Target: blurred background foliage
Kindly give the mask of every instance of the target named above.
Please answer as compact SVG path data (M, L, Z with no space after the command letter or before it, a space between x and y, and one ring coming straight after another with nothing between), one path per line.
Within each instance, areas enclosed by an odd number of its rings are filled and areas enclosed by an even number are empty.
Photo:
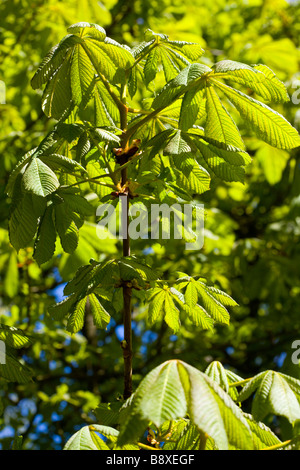
M22 155L37 145L54 124L41 111L41 92L32 90L30 80L43 57L65 35L67 26L80 21L94 22L104 27L111 38L131 46L142 40L146 28L169 35L171 39L199 42L206 52L202 60L208 65L223 59L268 65L287 86L291 101L275 108L300 130L300 74L299 70L300 6L299 1L271 0L237 0L233 1L177 0L101 0L2 0L0 4L0 69L1 91L0 118L0 323L21 328L31 338L31 344L16 351L17 358L33 370L33 381L28 384L7 383L0 378L0 445L2 449L10 448L14 436L23 435L25 449L60 449L72 433L84 424L95 421L93 411L99 402L115 401L122 390L122 362L120 342L123 338L121 318L114 318L106 331L99 331L88 321L82 333L71 336L46 313L47 306L62 298L63 287L81 264L88 263L90 258L101 259L118 252L120 246L113 240L103 242L96 237L92 226L86 225L81 235L79 246L73 255L64 254L58 249L55 258L40 268L33 260L31 247L16 254L9 242L7 228L10 201L4 192L9 174ZM203 371L212 360L218 360L245 378L267 369L275 369L300 378L300 368L291 362L292 342L300 337L300 149L288 152L275 149L256 139L235 115L253 162L248 166L245 184L213 181L212 189L200 197L206 208L204 248L197 252L184 252L184 243L177 240L161 245L138 240L133 243L133 252L144 253L150 263L164 273L164 278L175 278L176 270L206 277L236 300L240 306L232 310L230 326L218 326L214 332L201 331L185 322L176 337L164 323L149 330L145 322L146 312L137 299L133 314L134 340L134 380L135 384L152 368L163 361L178 357ZM291 431L283 419L266 423L273 427L283 439L290 437Z

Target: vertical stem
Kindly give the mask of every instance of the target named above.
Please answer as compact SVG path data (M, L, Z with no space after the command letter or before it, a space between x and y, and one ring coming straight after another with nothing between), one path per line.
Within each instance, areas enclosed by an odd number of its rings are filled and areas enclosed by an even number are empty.
M124 364L124 389L123 396L125 400L130 397L132 393L132 336L131 313L131 306L132 288L128 286L126 282L124 282L123 289L123 295L124 307L123 314L124 336L124 342L123 340L122 345ZM129 226L129 205L128 196L124 195L125 202L122 206L123 211L125 208L125 216L121 219L125 220L126 230L125 234L123 229L123 256L130 256L130 242L128 226ZM122 86L121 99L124 106L120 108L120 122L122 131L126 131L127 127L127 117L128 109L126 106L126 85ZM121 170L121 182L122 186L125 186L128 180L127 167L126 167ZM124 136L121 140L123 149L125 150L128 144L128 139Z
M124 392L123 394L125 400L130 397L132 393L132 337L131 314L131 304L132 288L128 286L126 281L123 286L123 293L124 307L123 314L124 336L124 340L122 343L123 354L124 364ZM128 195L122 197L126 200L125 204L126 218L126 232L123 239L123 256L130 256L130 240L128 231L129 217L129 210ZM123 183L123 178L127 178L125 170L127 170L126 168L122 170L122 181ZM123 211L124 209L124 203L123 205Z

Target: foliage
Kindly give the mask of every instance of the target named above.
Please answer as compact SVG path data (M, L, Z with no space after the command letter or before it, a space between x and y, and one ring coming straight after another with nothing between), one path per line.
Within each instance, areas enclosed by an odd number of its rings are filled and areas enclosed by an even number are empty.
M0 336L7 349L7 364L0 364L3 387L0 396L5 419L16 422L15 448L31 448L31 426L26 429L23 444L17 436L22 430L18 408L11 409L15 391L19 403L34 396L30 425L42 414L67 449L227 449L298 448L299 370L274 371L276 356L297 337L299 280L296 269L298 229L299 133L290 123L296 116L286 88L298 67L298 23L292 26L293 15L300 9L280 1L276 8L268 2L231 5L218 1L211 10L200 0L196 4L203 23L181 36L181 28L193 15L184 15L176 3L152 4L142 29L134 20L150 5L145 0L134 3L131 12L119 1L104 13L91 1L80 7L72 1L67 19L60 3L52 2L54 14L51 27L46 27L49 18L43 2L29 17L29 33L20 18L14 30L16 47L7 52L14 33L9 33L11 3L3 5L6 13L3 50L7 63L15 63L22 37L36 30L43 32L24 47L25 60L17 67L28 67L26 83L20 84L17 74L6 77L32 104L21 98L18 133L14 129L17 101L8 85L6 122L1 145L4 157L2 172L8 197L1 198L3 221L1 232L1 285L3 301ZM133 256L123 243L123 257L118 256L121 246L119 239L102 240L97 237L97 204L111 202L119 214L123 198L146 205L185 203L196 208L199 201L205 203L205 244L202 251L185 251L183 241L193 241L194 232L184 234L184 240L145 239L130 240ZM122 362L116 332L124 325L122 347L125 366L132 352L125 321L129 298L133 310L134 340L134 391L117 398L117 391L121 391ZM155 12L160 9L180 20L173 33ZM153 347L142 341L151 331L157 336ZM54 305L52 293L60 285L64 292ZM37 447L49 446L48 438L39 436ZM88 423L74 434L75 427L83 421ZM22 148L27 153L15 161ZM40 98L43 114L39 114Z

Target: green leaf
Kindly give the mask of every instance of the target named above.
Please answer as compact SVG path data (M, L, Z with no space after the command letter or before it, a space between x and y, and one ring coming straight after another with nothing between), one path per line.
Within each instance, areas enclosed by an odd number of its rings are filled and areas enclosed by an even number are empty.
M73 334L77 333L79 331L83 328L85 317L85 311L87 299L87 296L77 302L75 307L68 320L67 327L66 326L67 331Z
M91 311L93 318L94 324L101 329L106 327L110 321L110 316L109 314L101 303L99 297L98 297L94 294L89 294L88 299Z
M204 89L201 90L196 89L185 92L181 105L179 123L179 128L186 131L192 127L195 123L199 114L201 104L204 99Z
M55 206L55 225L61 241L62 246L65 252L69 253L73 253L77 247L78 243L78 229L74 220L74 213L70 212L66 206L65 208L65 204L59 204Z
M148 320L151 325L153 323L160 318L159 317L163 318L170 328L175 332L180 328L179 310L176 306L172 297L170 289L166 288L154 288L149 290L149 298L150 300L148 314Z
M165 291L160 289L161 288L154 288L151 293L151 301L149 302L148 311L148 320L150 325L154 324L162 315L163 311L165 296Z
M10 216L9 225L9 235L11 243L18 252L20 248L24 248L29 245L32 241L36 232L38 223L38 216L33 210L33 196L28 193L24 193L26 194L21 194L21 198L15 205Z
M210 177L208 172L191 156L188 157L180 158L173 157L172 161L170 162L174 162L176 167L179 171L175 171L177 185L191 194L201 194L210 189Z
M95 414L97 419L97 422L102 425L109 426L113 426L118 424L119 418L119 410L121 406L120 402L114 402L110 403L100 403L95 410Z
M210 170L218 177L226 181L237 181L244 182L244 166L251 162L251 157L245 152L230 145L227 145L216 141L206 137L199 137L194 140L204 159Z
M253 67L242 63L228 60L222 60L224 61L217 62L214 67L214 74L217 78L228 79L232 81L246 86L250 88L260 95L264 100L269 101L282 102L289 101L289 97L285 86L267 66L263 65L257 65Z
M66 116L71 110L73 106L72 95L69 71L71 62L71 52L68 52L68 54L61 65L49 79L45 88L42 101L42 108L47 117L52 117L59 120Z
M63 319L73 311L74 303L75 305L77 300L77 296L76 294L72 294L67 298L56 304L49 307L48 310L51 316L56 320L61 320Z
M257 450L265 449L271 446L280 444L281 441L277 437L268 426L261 422L256 422L250 414L243 413L250 427L254 444L254 449Z
M89 98L87 94L91 95L93 91L95 72L95 70L91 67L90 60L86 52L83 48L81 44L74 45L73 51L71 67L70 75L72 94L72 99L76 105L80 105L83 99L88 102Z
M295 391L300 392L300 381L296 379L292 380L293 384L291 388L289 377L277 372L271 371L265 371L252 378L243 388L237 399L242 402L249 397L254 391L256 391L252 406L252 414L255 420L262 421L269 413L284 416L292 423L300 417L300 406Z
M154 109L163 108L170 105L172 103L177 99L185 92L189 91L189 89L195 87L200 90L203 86L203 83L199 80L202 76L212 71L211 69L205 65L196 63L195 64L191 64L186 67L172 80L167 83L153 101L152 106Z
M93 132L98 141L102 141L115 143L116 144L120 144L120 137L107 130L99 128L95 128L94 130L93 128Z
M20 329L15 327L2 324L0 324L0 340L5 342L6 345L13 348L17 349L25 347L30 345L31 343L31 339Z
M98 25L93 23L83 22L79 22L68 27L67 30L70 33L74 34L78 34L80 37L89 36L103 41L106 37L106 32L102 27Z
M271 145L283 149L291 149L300 146L300 137L298 133L285 118L275 111L270 108L265 104L258 101L253 98L248 96L243 93L217 81L213 79L211 81L216 86L222 90L239 112L246 122L256 133L258 137Z
M71 48L82 40L76 36L68 35L60 41L60 43L51 48L51 49L45 57L40 65L37 70L31 81L31 84L34 89L41 88L43 84L47 82L59 68L61 65L70 48Z
M200 282L195 283L198 292L199 300L199 304L201 300L205 309L212 317L215 321L220 323L229 324L229 314L225 307L216 299L214 297L207 289L207 287L204 283Z
M204 313L217 322L228 324L229 322L229 314L224 305L234 306L238 304L233 299L224 292L205 284L203 279L197 281L189 276L183 279L178 279L177 283L178 289L185 288L185 300L187 295L186 306L190 308L187 312L192 309L196 299L196 292L197 294L197 301L198 307L202 308ZM190 301L192 297L194 301ZM192 284L192 287L189 285Z
M115 103L106 89L103 83L97 80L94 90L93 100L94 102L94 121L95 125L99 127L106 126L111 126L115 127L119 120L119 116L118 109Z
M94 424L89 426L85 426L75 433L67 442L64 447L64 450L110 450L110 448L105 442L98 434L99 433L110 441L114 442L118 435L118 431L114 429L107 426L97 425L99 424Z
M190 394L190 404L189 411L192 421L203 431L213 438L219 450L228 448L229 443L236 444L239 449L251 449L253 444L249 427L239 407L237 407L228 395L211 379L197 370L190 366L186 365L191 385Z
M75 212L84 216L87 216L94 215L95 211L93 207L83 196L76 194L68 193L68 189L65 191L59 191L59 195L63 197L64 201L65 201L66 207L69 211L71 211Z
M4 378L7 382L16 382L21 384L25 384L31 382L31 378L32 374L28 367L22 364L6 349L5 360L5 364L0 363L0 378Z
M118 444L122 445L139 439L151 420L158 427L167 421L185 417L188 412L192 424L196 426L198 430L212 438L219 449L228 449L229 445L235 445L240 449L253 449L253 443L250 428L241 410L221 388L205 374L179 360L172 360L164 363L155 368L142 380L133 396L124 405L120 415L120 433L118 437Z
M24 167L28 164L31 159L32 155L36 152L37 148L34 148L25 154L18 163L15 167L10 174L8 181L8 183L6 189L7 194L11 197L13 196L14 188L18 176Z
M60 185L58 180L54 172L45 164L37 157L33 157L31 161L27 167L23 176L23 181L24 187L26 191L31 192L39 196L44 197L54 192Z
M207 115L205 127L205 135L217 141L222 142L228 145L232 145L240 149L244 149L245 147L237 127L235 123L230 115L221 102L213 87L207 85L206 90L206 111Z
M40 222L36 239L35 244L33 256L39 265L40 265L48 261L53 255L55 251L56 239L56 232L53 217L53 205L48 206Z
M146 85L148 85L156 76L158 68L158 65L161 59L161 53L160 48L156 47L157 48L152 49L147 56L147 58L144 67L144 72Z
M76 161L62 155L56 154L51 154L49 155L40 155L39 158L42 161L49 167L54 170L64 170L67 172L75 172L77 171L81 173L86 173L86 169L82 166Z
M210 377L224 390L228 393L229 391L229 385L226 372L224 368L220 362L218 361L213 361L207 368L205 371L205 375L206 374Z
M147 54L144 69L145 80L147 85L155 78L161 63L164 73L166 82L168 82L174 78L180 71L188 65L190 60L194 62L198 60L202 55L204 51L199 44L180 41L169 41L168 36L154 32L149 29L145 32L145 37L146 43L143 43L140 47L135 50L135 57L138 58Z

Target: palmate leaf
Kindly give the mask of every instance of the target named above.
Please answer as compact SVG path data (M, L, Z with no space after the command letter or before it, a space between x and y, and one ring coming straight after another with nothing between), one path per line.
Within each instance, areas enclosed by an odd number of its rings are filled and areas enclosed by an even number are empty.
M101 263L97 263L92 260L90 265L82 266L79 268L74 277L65 287L64 294L69 296L61 302L48 308L49 312L56 320L61 320L68 316L67 330L72 334L76 334L83 327L86 307L90 311L93 317L94 324L100 328L105 328L110 320L110 314L115 312L107 292L110 287L120 286L122 281L131 282L133 288L140 289L140 285L144 285L145 281L149 281L157 279L157 274L149 266L133 257L126 257L119 260L111 260ZM171 327L177 328L177 324L171 315L171 309L169 309L166 321L169 321ZM105 288L106 295L104 295L100 288ZM178 309L173 305L174 310L178 313Z
M256 392L252 404L252 416L258 421L262 421L269 413L285 417L292 423L300 418L300 405L298 399L300 388L300 381L296 379L293 379L281 373L273 371L265 371L252 378L243 388L237 399L242 402L249 397L252 393Z
M43 102L42 106L45 114L58 120L67 115L75 105L80 106L82 102L84 107L93 95L96 82L96 74L102 75L111 82L120 83L124 78L124 70L133 65L134 59L129 49L106 37L105 31L97 25L88 23L78 23L68 28L70 34L48 53L32 80L32 87L39 88L43 83L47 83L43 96ZM107 98L107 91L103 100L98 99L98 112L105 112L102 107L109 108L107 101L111 103L111 98Z
M178 331L180 327L179 310L175 303L174 298L170 289L165 286L163 288L157 287L149 290L149 295L148 300L150 300L149 304L148 315L148 320L149 324L153 324L155 322L159 319L164 319L167 324L174 332Z
M236 401L238 394L237 387L233 386L234 383L239 382L243 380L241 377L229 370L224 368L222 364L218 361L214 361L206 368L205 373L211 378L228 393L233 400Z
M180 326L180 313L190 319L195 325L200 326L204 329L212 329L214 322L229 324L229 313L224 305L233 306L238 305L230 296L218 289L206 285L203 279L198 281L189 277L181 278L175 284L176 288L164 286L151 288L148 292L148 299L149 303L148 314L148 320L150 325L163 318L173 331L177 331Z
M222 83L218 78L225 78L229 76L251 88L252 81L257 84L256 91L259 87L260 93L265 97L271 98L276 101L285 101L287 95L283 85L268 68L259 65L252 67L242 64L224 61L228 64L219 64L214 71L203 65L197 64L191 64L184 69L162 89L153 102L152 107L156 109L166 107L182 97L181 123L186 131L193 122L197 115L197 102L196 98L199 91L202 97L205 89L206 107L206 135L220 141L233 145L238 148L243 149L244 145L234 122L211 87L212 85L220 89L237 109L250 127L256 132L259 138L276 147L284 149L294 148L300 145L300 138L296 130L278 113L274 111L265 104L260 102L249 96ZM187 103L193 103L193 109L189 118L189 109L183 106L185 99Z
M13 348L17 349L22 348L28 346L32 343L31 339L23 332L24 331L15 327L9 326L2 324L0 324L0 340L5 342L6 345Z
M64 450L110 450L111 446L106 445L109 443L114 443L118 435L118 431L113 428L106 426L95 424L89 426L85 426L78 431L73 435L71 437L64 446ZM106 442L100 438L99 434L105 437Z
M146 84L148 84L154 80L159 69L159 66L162 65L166 81L168 82L174 78L178 73L182 69L189 65L190 61L194 62L200 58L204 52L204 51L199 44L177 41L169 41L168 36L154 32L149 29L145 32L145 42L140 47L135 49L134 54L137 59L140 57L146 57L144 68L144 72Z
M48 310L52 317L57 320L63 320L66 316L67 320L66 330L72 335L77 333L84 327L86 312L87 310L91 312L93 319L94 325L101 329L106 327L110 321L110 315L104 306L104 303L101 297L92 293L84 296L78 292L72 294L61 302L52 306L50 306Z
M214 321L227 324L229 323L229 314L224 305L232 306L236 306L237 304L229 295L217 289L210 286L207 286L204 279L199 279L197 282L194 278L187 276L177 280L176 285L179 290L185 290L184 296L186 305L188 306L190 310L194 307L196 301L206 314L214 320Z
M142 381L126 406L123 416L121 411L120 419L121 423L118 441L120 445L134 441L140 437L151 420L159 428L165 421L185 417L188 412L192 422L200 432L204 432L213 439L218 449L228 449L229 444L237 445L239 449L253 449L253 443L250 428L240 409L220 387L204 374L185 363L178 360L172 360L164 363L152 370Z
M218 78L227 79L233 82L239 83L250 88L262 97L266 101L282 102L289 101L289 97L285 86L267 66L263 65L256 65L252 67L246 64L229 60L224 60L216 63L214 66L214 75Z
M300 137L298 133L285 118L265 104L258 101L253 98L248 96L243 93L217 81L216 79L210 79L210 81L226 95L239 112L246 122L255 132L258 137L273 146L282 149L291 149L300 145Z

